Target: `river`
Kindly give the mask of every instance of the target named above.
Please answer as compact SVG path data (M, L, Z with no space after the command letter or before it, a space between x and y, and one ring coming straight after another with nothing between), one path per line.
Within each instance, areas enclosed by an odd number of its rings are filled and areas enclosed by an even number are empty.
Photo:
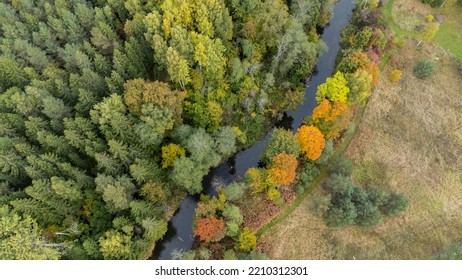
M336 56L340 48L340 32L346 26L350 19L355 4L355 0L340 0L334 7L334 15L327 25L323 29L321 38L326 43L328 50L320 55L314 71L306 83L305 97L304 102L297 107L296 110L285 112L283 121L278 124L294 131L302 124L303 120L306 116L311 114L312 110L317 106L315 95L318 86L323 83L332 73L334 69ZM168 230L165 236L156 243L155 249L151 259L156 259L167 260L171 258L170 254L172 250L191 250L194 240L192 226L195 209L200 196L187 196L180 204L179 208L168 224ZM215 195L217 186L226 185L244 176L245 172L250 168L257 167L262 153L272 133L272 130L266 137L247 149L239 152L225 162L215 168L211 169L207 176L203 180L203 192L210 195Z

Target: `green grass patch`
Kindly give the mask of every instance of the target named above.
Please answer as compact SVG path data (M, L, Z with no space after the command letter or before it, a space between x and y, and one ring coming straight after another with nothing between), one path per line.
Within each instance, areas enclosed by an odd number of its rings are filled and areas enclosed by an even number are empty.
M440 25L439 29L434 38L434 42L458 58L462 60L462 36L460 20L460 14L462 14L462 9L452 2L452 5L449 4L443 9L436 8L432 10L436 14L444 12L445 16L445 21ZM422 40L422 34L418 32L406 30L397 24L393 18L393 6L396 0L389 0L386 5L384 12L384 17L387 24L394 32L398 38L409 37L419 40ZM408 20L407 16L405 19L400 17L401 20Z
M388 26L391 27L397 37L405 37L409 36L413 37L417 35L416 32L413 32L402 29L398 24L397 25L393 19L392 12L394 1L396 0L389 0L385 8L384 15L386 21Z
M439 31L436 34L434 39L437 44L441 46L449 52L456 56L458 58L462 60L462 31L458 28L456 23L448 20L441 24Z

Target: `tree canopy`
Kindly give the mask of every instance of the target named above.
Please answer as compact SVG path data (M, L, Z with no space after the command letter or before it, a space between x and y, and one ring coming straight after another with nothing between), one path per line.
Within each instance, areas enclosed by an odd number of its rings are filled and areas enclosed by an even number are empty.
M0 0L0 208L4 209L5 237L0 239L14 251L2 250L5 258L70 259L139 259L147 257L154 241L160 239L166 231L167 221L181 196L202 192L202 180L208 171L241 148L257 140L275 117L299 101L304 89L303 81L313 69L316 59L324 44L317 36L316 29L330 4L319 0L295 0L290 2L279 0L207 0L123 1L78 0L62 1ZM282 134L267 154L268 162L281 151L298 156L299 150L297 141ZM227 219L224 224L229 227L228 236L238 236L237 219ZM230 199L238 199L242 190L236 187L229 195ZM24 249L18 249L14 242L24 242Z

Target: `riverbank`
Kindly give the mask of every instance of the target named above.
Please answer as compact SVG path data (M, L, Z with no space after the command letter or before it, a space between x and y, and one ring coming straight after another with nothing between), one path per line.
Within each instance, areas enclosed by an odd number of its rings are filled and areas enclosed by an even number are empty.
M397 59L402 66L403 76L401 82L390 82L389 76L394 67L388 66L382 74L380 81L367 104L362 121L354 138L344 154L353 161L353 182L362 185L372 183L384 186L388 189L404 193L410 199L410 205L407 211L393 218L387 218L382 225L372 228L362 228L354 226L343 228L328 228L323 220L315 215L311 209L311 204L322 191L317 187L288 217L261 235L259 247L272 258L277 259L427 259L442 250L454 241L460 241L462 226L462 183L460 154L462 154L462 134L460 123L462 105L460 95L462 91L460 72L453 57L437 46L426 44L416 47L415 40L409 40L399 49ZM437 62L438 71L435 76L427 80L423 81L413 76L413 66L421 59L430 59Z
M339 49L340 32L348 22L355 2L348 0L341 0L335 7L334 17L323 31L322 39L330 49L319 57L315 72L310 78L305 96L305 102L299 105L296 110L287 112L287 118L289 125L288 129L295 130L299 127L305 117L310 114L312 110L316 105L315 96L318 85L323 83L332 73L335 63L335 56ZM243 177L247 170L250 168L258 166L263 151L271 135L271 131L264 139L256 143L250 148L240 152L225 163L211 170L204 180L204 189L206 194L213 194L216 185L227 185ZM181 208L173 218L171 222L173 226L169 227L168 238L162 241L162 249L157 249L156 255L161 259L169 259L171 250L188 250L192 248L193 241L192 220L197 203L197 200L191 200Z

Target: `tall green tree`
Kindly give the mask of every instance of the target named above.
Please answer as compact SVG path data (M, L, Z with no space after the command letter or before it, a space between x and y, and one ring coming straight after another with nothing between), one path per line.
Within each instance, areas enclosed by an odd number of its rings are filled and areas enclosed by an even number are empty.
M41 235L41 230L36 221L29 216L22 217L16 213L12 211L6 206L1 206L0 211L0 259L5 260L55 260L59 258L61 254L57 244L48 243Z

